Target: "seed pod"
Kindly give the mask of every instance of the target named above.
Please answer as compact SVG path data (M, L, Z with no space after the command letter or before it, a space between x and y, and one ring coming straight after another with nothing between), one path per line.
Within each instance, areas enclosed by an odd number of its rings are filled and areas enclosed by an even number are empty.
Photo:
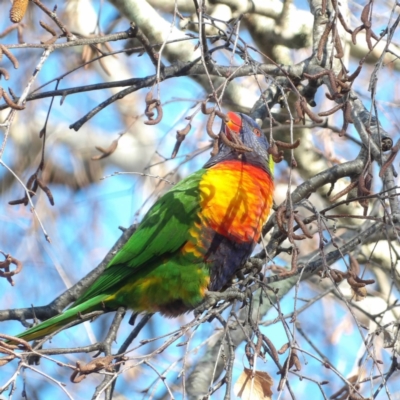
M201 110L203 114L208 115L212 113L215 109L215 107L213 107L207 108L206 106L206 102L202 102L201 105Z
M362 13L361 14L361 20L365 25L368 21L369 23L369 18L371 7L371 2L369 2L363 9Z
M275 140L275 143L278 147L279 148L289 149L293 149L297 148L300 144L300 139L297 139L295 142L291 143L281 141L277 140Z
M347 77L347 81L351 82L355 80L354 79L358 76L361 71L362 67L362 65L359 65L357 69L349 76Z
M288 342L284 344L278 351L279 354L284 354L290 346L290 343Z
M8 71L4 68L0 68L0 79L2 75L3 77L4 75L5 80L9 80L9 75Z
M12 7L10 11L10 20L14 23L19 23L23 18L26 12L28 5L29 0L14 0Z
M42 181L38 178L37 177L36 181L41 189L44 191L48 198L51 205L54 206L54 199L52 194L49 188L45 185L43 181Z
M57 34L55 30L45 23L41 21L39 21L40 25L53 36L57 36Z
M1 44L0 45L0 54L4 54L11 62L16 70L19 66L19 63L15 56L9 51L7 47Z
M3 91L2 96L4 100L8 106L15 110L24 110L25 108L25 106L23 105L19 105L13 102L10 97L9 97L5 91Z

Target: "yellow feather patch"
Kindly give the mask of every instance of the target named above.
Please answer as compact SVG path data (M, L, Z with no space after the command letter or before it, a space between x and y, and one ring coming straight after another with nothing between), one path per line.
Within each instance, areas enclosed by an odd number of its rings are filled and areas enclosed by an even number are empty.
M196 257L201 257L202 255L202 254L199 250L198 245L192 242L193 241L189 241L183 246L182 250L182 254L184 254L184 255L189 253ZM194 241L197 242L200 244L201 243L197 240Z
M182 250L182 254L185 254L184 255L189 253L196 257L200 257L204 254L201 251L201 243L200 236L201 224L199 223L195 223L191 229L189 231L189 235L191 236L191 240L187 242L186 243L183 247Z

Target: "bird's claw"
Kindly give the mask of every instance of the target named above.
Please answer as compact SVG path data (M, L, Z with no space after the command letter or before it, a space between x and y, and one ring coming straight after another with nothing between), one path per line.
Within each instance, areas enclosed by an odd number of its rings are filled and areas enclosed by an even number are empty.
M236 272L236 277L243 282L240 284L245 287L254 280L257 275L259 280L263 280L264 276L261 271L262 271L264 265L264 261L254 258L250 258L243 266L243 267Z
M246 298L246 294L236 289L228 289L227 291L221 292L206 291L203 301L199 306L195 308L194 313L195 317L197 317L207 310L215 306L219 301L223 301L238 300L244 302Z

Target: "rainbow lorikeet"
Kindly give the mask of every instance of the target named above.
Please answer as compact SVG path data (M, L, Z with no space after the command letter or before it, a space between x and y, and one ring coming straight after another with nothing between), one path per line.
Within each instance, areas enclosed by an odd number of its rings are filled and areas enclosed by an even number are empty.
M221 141L218 154L212 157L202 168L177 184L157 201L147 213L139 227L110 262L102 274L66 311L22 333L18 337L28 340L40 338L79 318L81 314L103 309L114 310L123 305L137 312L159 312L172 318L200 306L208 291L219 291L227 286L239 268L250 255L260 237L262 226L269 214L272 203L273 183L268 151L269 145L259 126L249 116L229 112L221 129L231 140L234 134L253 151L239 152Z

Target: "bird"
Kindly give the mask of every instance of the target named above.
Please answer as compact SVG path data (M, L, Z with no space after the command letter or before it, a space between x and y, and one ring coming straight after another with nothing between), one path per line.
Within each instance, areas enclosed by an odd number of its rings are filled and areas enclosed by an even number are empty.
M111 260L103 272L73 304L63 312L35 326L16 336L27 341L43 338L73 321L79 320L82 315L98 310L116 311L121 306L131 309L137 313L153 313L158 312L167 317L175 317L196 309L204 300L207 294L225 290L251 254L259 240L273 202L273 163L268 152L270 145L258 124L246 114L229 111L222 123L221 132L234 143L239 143L249 151L241 151L220 139L218 147L219 151L210 158L203 167L178 183L156 201L143 218L138 228Z

